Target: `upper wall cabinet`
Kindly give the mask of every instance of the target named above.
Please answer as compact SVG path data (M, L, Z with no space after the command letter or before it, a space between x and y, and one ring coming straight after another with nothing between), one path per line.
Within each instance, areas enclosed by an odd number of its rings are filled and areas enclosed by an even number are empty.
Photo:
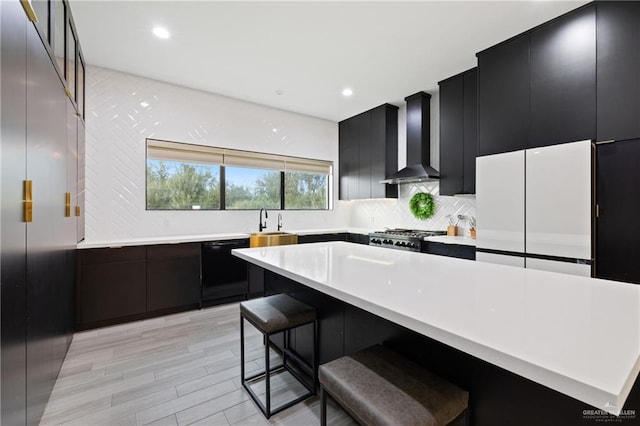
M596 7L592 4L534 29L530 34L530 125L529 148L587 139L595 139L596 135Z
M439 82L440 92L440 195L471 194L475 193L475 159L477 152L477 68L473 69Z
M53 63L67 95L71 100L78 116L84 119L85 88L85 65L75 25L69 4L64 0L36 0L29 2L37 19L34 25Z
M640 2L614 1L597 3L597 140L622 140L640 137L640 121L637 116L640 109Z
M478 54L478 152L479 156L524 149L527 145L529 129L529 34L526 33Z
M345 120L339 123L339 199L346 200L376 198L397 198L397 186L378 183L397 170L397 114L398 108L392 105L385 104Z
M488 155L527 148L538 147L596 138L596 4L590 4L542 25L478 54L479 92L478 96L479 132L478 155Z

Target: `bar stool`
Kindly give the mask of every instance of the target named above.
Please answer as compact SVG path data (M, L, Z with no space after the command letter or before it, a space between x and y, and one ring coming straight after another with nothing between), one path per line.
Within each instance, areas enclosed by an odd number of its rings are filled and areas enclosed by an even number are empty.
M319 374L321 398L321 426L327 426L327 394L331 396L339 405L361 424L375 426L389 425L400 426L468 426L468 392L445 380L382 346L374 346L354 354L336 359L319 367Z
M281 294L247 301L240 303L241 320L240 328L241 334L241 376L242 384L268 420L272 415L285 409L315 394L318 382L317 369L317 346L318 326L315 309L285 294ZM263 335L265 351L265 371L245 378L245 361L244 320L248 321ZM271 404L271 374L284 370L289 372L308 391L272 410ZM305 325L313 322L313 338L312 361L310 365L299 357L297 353L289 347L289 330ZM271 336L284 331L284 342L282 354L282 365L270 367L270 358ZM264 378L266 394L264 404L251 387L249 382L256 382ZM306 373L311 379L311 384L301 376L301 372Z

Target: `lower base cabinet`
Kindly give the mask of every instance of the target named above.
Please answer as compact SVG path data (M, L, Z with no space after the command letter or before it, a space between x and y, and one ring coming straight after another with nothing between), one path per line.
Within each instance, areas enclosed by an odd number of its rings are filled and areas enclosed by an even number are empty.
M200 274L201 268L200 261L201 243L196 243L177 244L152 246L147 246L147 311L156 311L198 304L200 303Z
M110 320L144 314L147 308L146 281L146 247L124 247L122 248L113 248L82 250L79 253L80 272L78 282L78 298L80 302L78 309L78 323L82 325L101 324Z
M452 244L424 241L421 250L424 253L458 258L472 260L476 260L476 255L475 246L462 245L458 244Z
M78 250L77 323L78 329L86 329L131 321L186 309L198 307L200 302L200 243L162 245L113 248L88 249Z

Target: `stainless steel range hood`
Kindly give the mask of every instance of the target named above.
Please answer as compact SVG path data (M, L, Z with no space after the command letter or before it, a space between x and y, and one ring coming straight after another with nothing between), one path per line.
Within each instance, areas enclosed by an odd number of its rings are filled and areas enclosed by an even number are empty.
M424 92L419 92L405 98L407 105L407 133L406 137L407 141L407 166L383 180L379 183L398 184L431 181L437 181L439 178L439 172L430 166L430 103L431 95Z

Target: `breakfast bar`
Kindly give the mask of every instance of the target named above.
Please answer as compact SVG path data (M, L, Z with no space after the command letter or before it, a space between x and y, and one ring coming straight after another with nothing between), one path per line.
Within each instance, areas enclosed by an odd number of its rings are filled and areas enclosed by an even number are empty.
M423 340L411 350L419 362L430 359L429 355L420 356L418 347L423 347L425 353L441 353L439 364L429 366L462 387L469 388L472 424L489 424L496 409L507 412L520 409L521 423L548 421L569 424L614 415L627 420L640 409L640 395L637 379L640 368L640 286L611 281L421 254L339 242L300 245L234 250L233 254L278 276L298 284L300 289L320 293L371 316L374 328L380 320ZM319 344L321 348L333 338L343 338L346 346L347 336L324 337L321 331Z

